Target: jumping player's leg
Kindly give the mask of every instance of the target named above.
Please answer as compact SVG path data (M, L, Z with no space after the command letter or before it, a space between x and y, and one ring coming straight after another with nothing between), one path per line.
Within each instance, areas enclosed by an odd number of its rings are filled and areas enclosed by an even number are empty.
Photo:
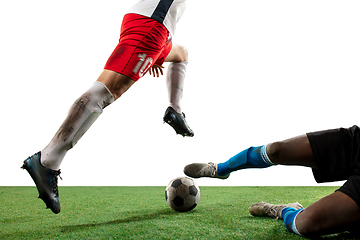
M26 159L22 167L28 171L35 183L39 193L39 197L45 202L46 206L56 213L60 213L60 206L57 182L60 172L59 168L68 150L70 150L103 112L103 109L128 90L134 81L123 75L109 70L104 70L97 81L82 95L78 98L72 106L65 120L49 144L41 151Z
M173 43L172 48L169 54L165 59L165 62L170 62L167 72L166 77L166 81L168 92L170 105L177 113L182 113L181 105L181 101L183 94L183 89L185 80L186 70L188 62L188 53L187 49L180 45Z
M33 179L39 191L39 196L54 213L60 213L60 205L57 184L57 178L60 173L59 167L67 151L72 148L99 116L102 113L103 109L121 96L125 92L140 78L145 74L151 65L158 57L162 50L162 46L166 45L168 31L163 25L156 21L140 15L132 14L127 14L124 18L120 40L107 62L102 73L94 85L79 98L73 105L67 117L47 147L40 152L28 158L24 161L23 168L27 170ZM131 36L124 32L131 33ZM147 46L155 47L152 49Z
M170 62L167 72L166 77L166 82L167 86L170 105L166 111L164 117L164 122L166 122L172 126L178 134L191 137L194 136L194 133L187 124L185 117L182 111L181 104L185 79L187 65L188 63L188 51L182 46L178 44L173 44L169 54L165 57L165 62Z
M231 172L247 168L266 168L276 164L305 166L315 168L317 168L309 141L307 135L303 135L282 141L276 142L261 146L248 148L237 154L225 162L217 164L209 163L210 164L198 163L187 165L184 169L185 174L191 177L197 178L202 177L210 177L226 179Z
M41 152L41 157L40 161L43 166L53 170L58 170L67 151L71 149L102 113L104 108L120 97L125 92L136 82L121 74L105 69L93 86L78 99L74 103L69 112L67 117L51 141Z

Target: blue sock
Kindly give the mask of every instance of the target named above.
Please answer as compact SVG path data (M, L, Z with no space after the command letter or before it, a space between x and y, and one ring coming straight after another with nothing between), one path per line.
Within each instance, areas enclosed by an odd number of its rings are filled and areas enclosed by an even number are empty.
M296 217L304 208L299 209L297 210L293 208L289 207L283 209L281 214L284 221L285 226L289 232L294 233L300 236L301 236L296 227L295 221Z
M218 175L223 176L224 176L234 171L235 171L246 168L265 168L274 165L268 157L265 151L266 147L266 145L262 146L256 147L251 147L239 153L231 158L227 161L223 163L221 163L217 165L218 167L217 171Z

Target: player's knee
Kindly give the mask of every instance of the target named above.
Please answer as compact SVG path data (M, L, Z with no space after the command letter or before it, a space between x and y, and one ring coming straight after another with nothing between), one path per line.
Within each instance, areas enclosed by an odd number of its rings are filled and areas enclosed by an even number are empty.
M320 223L323 222L319 218L319 214L315 212L309 211L305 211L301 214L299 214L296 220L296 227L300 234L304 236L308 236L308 237L320 235L324 229L323 230L323 225Z
M99 112L101 113L105 107L112 103L114 100L114 98L110 91L104 84L97 81L96 81L88 91L87 91L76 100L75 103L79 108L82 111Z
M184 47L182 47L182 49L183 61L188 61L188 50Z
M179 46L178 49L178 62L188 61L188 50L183 46Z
M266 152L271 161L275 164L278 164L279 162L280 157L279 157L284 144L281 142L274 142L267 145Z

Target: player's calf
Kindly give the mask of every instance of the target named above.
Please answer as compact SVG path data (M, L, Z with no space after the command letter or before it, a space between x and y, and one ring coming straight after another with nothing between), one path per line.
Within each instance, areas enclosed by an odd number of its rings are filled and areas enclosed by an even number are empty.
M218 164L218 174L223 176L229 174L234 171L247 168L265 168L273 165L275 164L271 161L266 152L266 145L262 146L256 147L251 147L237 154L231 158L227 161L223 163Z

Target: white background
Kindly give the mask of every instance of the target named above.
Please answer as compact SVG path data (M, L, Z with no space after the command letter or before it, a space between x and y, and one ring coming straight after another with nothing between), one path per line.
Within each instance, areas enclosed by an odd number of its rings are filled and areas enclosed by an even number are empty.
M97 121L65 158L61 167L63 180L59 182L59 186L126 186L130 185L149 186L166 186L171 179L183 175L182 169L187 164L194 162L222 162L246 148L292 137L312 131L351 126L359 123L360 33L359 1L305 0L298 1L278 0L234 0L210 1L189 0L186 11L178 26L174 41L183 44L189 50L189 59L183 103L183 108L189 124L195 133L195 138L183 138L161 121L168 103L164 76L158 79L147 76L141 79L122 97L107 108ZM0 28L1 130L0 186L35 186L25 170L20 169L23 160L46 146L60 126L73 102L97 79L107 59L118 42L120 27L123 16L134 1L116 0L91 1L79 0L52 1L38 0L30 1L15 0L0 2ZM275 167L258 170L244 170L233 173L228 180L206 179L196 180L199 185L224 186L317 185L312 176L311 169L299 167Z

